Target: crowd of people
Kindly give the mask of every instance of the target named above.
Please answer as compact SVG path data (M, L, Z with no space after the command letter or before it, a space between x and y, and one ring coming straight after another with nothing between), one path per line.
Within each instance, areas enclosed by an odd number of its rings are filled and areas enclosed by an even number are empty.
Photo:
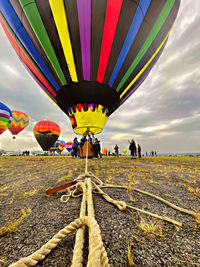
M138 143L137 147L136 144L133 138L130 142L129 140L130 146L129 144L129 149L131 153L132 159L135 159L138 154L139 159L140 157L141 159L141 147Z
M92 146L93 154L94 154L94 158L98 159L99 157L102 158L101 149L100 139L99 141L97 137L96 139L93 134L92 136L88 136L88 140ZM73 141L72 150L71 154L73 158L77 158L77 157L80 153L80 148L84 146L84 145L87 140L87 136L85 135L83 135L83 136L79 142L76 136Z
M142 155L141 154L141 147L138 143L137 145L137 147L135 142L134 139L133 139L129 141L130 145L129 143L129 149L131 153L132 159L135 159L137 156L137 154L140 159ZM116 144L114 148L114 153L115 157L118 157L119 155L119 146Z
M80 139L80 143L77 138L77 137L74 138L73 143L72 150L71 154L73 158L77 158L80 154L80 147L81 149L84 145L86 141L90 142L91 146L92 144L93 158L96 158L94 159L102 158L101 147L100 139L99 141L98 138L95 138L94 135L90 136L83 135L84 136ZM128 141L129 143L129 148L131 156L131 159L141 158L143 156L157 156L157 152L156 151L146 152L146 153L142 155L142 149L139 143L137 145L134 139ZM105 156L109 156L112 155L116 157L119 157L120 153L119 154L120 149L117 143L114 147L114 151L113 153L109 152L111 151L106 149L104 153Z

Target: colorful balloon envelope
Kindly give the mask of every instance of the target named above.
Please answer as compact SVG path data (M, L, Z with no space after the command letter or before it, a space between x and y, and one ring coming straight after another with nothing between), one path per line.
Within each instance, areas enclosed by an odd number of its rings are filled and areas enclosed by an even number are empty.
M49 121L39 121L34 127L33 132L36 139L41 147L44 151L48 151L54 144L57 140L60 134L60 129L59 125L53 122Z
M0 102L0 134L2 134L9 126L12 120L12 113L11 111L7 106Z
M8 129L9 129L12 134L12 135L16 135L22 131L28 124L29 123L29 119L28 115L23 112L19 111L12 110L13 119Z
M69 153L72 149L73 143L71 142L67 142L66 144L66 148Z
M81 135L88 130L96 134L102 131L110 115L131 96L147 77L160 56L165 46L179 9L180 0L75 0L71 1L63 0L51 0L47 1L35 0L0 0L1 16L0 20L3 28L9 40L21 59L25 64L31 74L39 85L62 110L69 116L74 132Z
M65 144L65 141L61 140L57 140L54 145L54 147L58 148L57 149L57 152L61 152L60 153L64 150L66 142Z
M127 149L123 149L122 151L124 155L125 154L127 153Z
M105 156L107 152L107 148L102 148L102 152Z

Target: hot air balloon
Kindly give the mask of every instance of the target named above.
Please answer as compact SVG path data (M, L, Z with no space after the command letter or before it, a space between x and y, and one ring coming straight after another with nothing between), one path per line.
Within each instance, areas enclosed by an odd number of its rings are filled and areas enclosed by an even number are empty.
M8 129L9 129L12 134L12 135L16 135L22 131L28 124L29 123L29 119L28 115L23 112L19 111L12 110L13 119ZM13 136L13 139L15 139L15 136Z
M9 126L12 120L12 113L11 111L7 106L0 102L0 134L2 134Z
M63 0L36 1L28 0L2 0L0 4L1 15L0 20L3 28L10 42L21 59L25 64L31 74L40 86L59 107L68 115L75 133L80 134L90 131L95 134L100 133L104 127L109 116L132 95L147 77L160 56L165 46L179 9L180 0L140 0L136 1L130 0L75 0L71 1Z
M107 153L107 148L102 148L102 152L105 156Z
M69 153L72 149L73 143L73 142L67 142L66 144L66 148Z
M66 145L65 141L61 140L57 140L54 145L55 148L56 146L57 150L56 148L57 152L61 153L64 149L65 147L65 143Z
M127 149L123 149L122 151L124 155L125 154L127 153Z
M49 121L39 121L34 127L33 132L36 139L41 147L44 151L48 151L50 148L50 147L54 145L54 144L57 140L60 134L60 129L59 125L53 122Z

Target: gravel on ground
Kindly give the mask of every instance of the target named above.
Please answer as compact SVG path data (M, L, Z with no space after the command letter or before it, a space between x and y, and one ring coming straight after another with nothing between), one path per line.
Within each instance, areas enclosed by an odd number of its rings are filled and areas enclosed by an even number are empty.
M121 211L115 206L109 203L99 195L93 194L95 216L101 230L102 239L109 258L109 262L112 267L135 266L200 266L200 217L194 217L180 212L153 198L132 190L134 187L157 195L179 206L200 213L200 158L196 157L146 157L139 159L132 159L126 155L118 158L108 156L98 160L89 159L88 169L106 183L129 186L129 190L113 188L103 188L104 192L114 199L124 201L129 205L155 213L162 216L167 216L183 223L182 228L162 220L155 219L147 215L128 209ZM65 192L59 192L52 196L47 196L44 191L50 187L54 187L72 180L85 172L85 159L73 159L69 156L39 157L29 156L25 157L0 157L0 234L9 223L16 222L24 215L24 219L16 224L16 229L12 229L0 236L0 266L6 266L20 259L33 253L49 240L54 234L79 217L81 198L72 198L66 203L61 203L60 198ZM51 267L63 267L70 266L75 242L74 232L61 242L43 261L39 262L36 266ZM85 259L84 266L86 266L87 245L84 250Z

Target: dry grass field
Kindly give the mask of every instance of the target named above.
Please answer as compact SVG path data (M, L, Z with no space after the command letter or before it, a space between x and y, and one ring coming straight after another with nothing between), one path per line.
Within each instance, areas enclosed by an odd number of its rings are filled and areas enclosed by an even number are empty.
M200 266L200 157L152 157L133 160L129 157L124 156L119 158L109 157L104 157L98 160L88 160L88 170L92 172L107 184L125 185L128 189L112 188L102 189L113 198L125 201L127 204L162 216L166 216L183 223L183 227L128 209L120 211L114 206L106 201L99 195L94 195L95 214L102 233L102 237L109 259L110 265L114 267L133 266ZM67 156L43 157L36 157L0 157L0 266L7 266L21 258L30 255L42 246L55 234L79 216L81 198L74 198L65 203L60 203L60 197L64 192L59 192L52 196L46 196L45 190L50 187L54 187L74 179L79 175L85 172L85 159L73 159ZM73 250L75 235L72 234L58 245L43 261L39 262L37 266L59 267L70 266ZM137 192L134 188L146 191L161 197L182 208L194 211L195 216L191 216L174 209L154 198Z

